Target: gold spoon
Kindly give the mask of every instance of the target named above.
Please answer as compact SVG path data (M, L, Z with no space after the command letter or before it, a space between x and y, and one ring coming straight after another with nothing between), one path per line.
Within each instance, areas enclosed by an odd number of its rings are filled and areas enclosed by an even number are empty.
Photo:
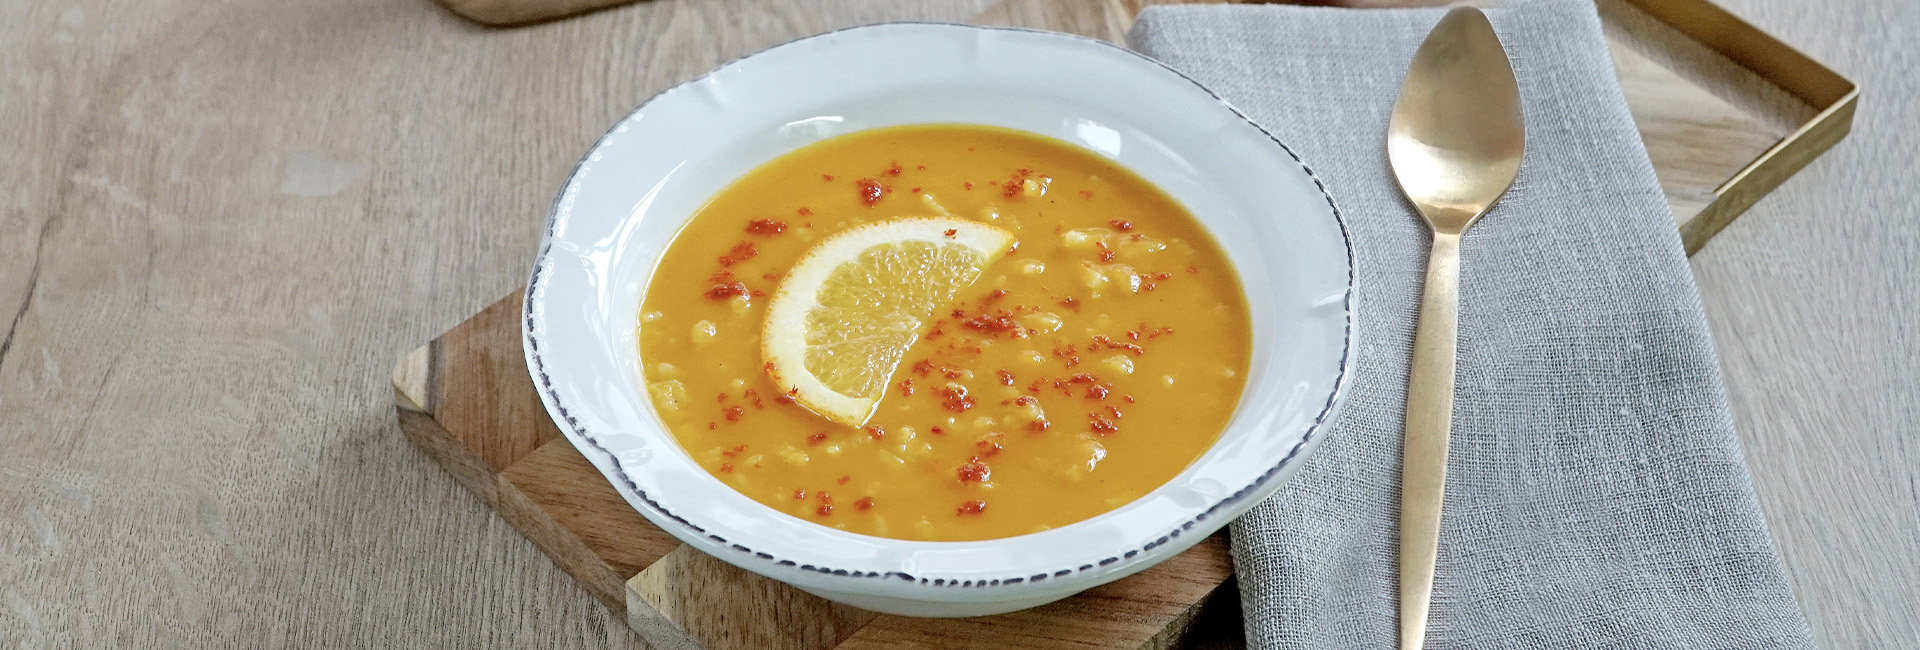
M1508 58L1484 13L1468 6L1448 11L1416 52L1391 116L1387 145L1390 162L1400 187L1431 228L1433 239L1411 364L1405 420L1400 534L1400 650L1422 649L1436 564L1439 524L1443 499L1455 373L1457 326L1459 249L1462 234L1504 194L1515 178L1522 158L1524 130L1517 84Z

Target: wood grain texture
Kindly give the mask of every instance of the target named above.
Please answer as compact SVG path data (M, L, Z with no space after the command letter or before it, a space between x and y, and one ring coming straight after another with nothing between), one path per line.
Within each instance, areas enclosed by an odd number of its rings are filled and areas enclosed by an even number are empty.
M196 647L640 648L643 644L588 591L395 430L388 373L394 361L522 283L554 188L604 127L655 92L748 51L833 27L895 19L965 21L993 4L985 0L654 0L520 30L483 30L424 0L57 2L0 2L0 9L0 315L0 640L29 648ZM1719 0L1727 8L1860 82L1864 90L1853 135L1754 206L1693 259L1757 487L1792 580L1823 648L1889 648L1920 636L1920 448L1915 445L1920 397L1920 213L1911 192L1920 145L1920 7L1901 0L1860 0L1843 6L1786 0Z
M1724 0L1721 5L1853 79L1862 89L1852 135L1783 184L1723 231L1692 260L1759 498L1820 648L1864 648L1897 645L1920 634L1920 513L1920 357L1920 208L1913 191L1920 140L1920 54L1912 45L1920 34L1920 4L1876 1L1834 5L1766 0Z
M684 545L628 581L628 590L638 602L629 604L629 610L649 606L681 631L696 647L713 650L822 650L833 647L875 618L876 614L822 599L785 584L740 569ZM1001 638L1003 643L1017 639Z

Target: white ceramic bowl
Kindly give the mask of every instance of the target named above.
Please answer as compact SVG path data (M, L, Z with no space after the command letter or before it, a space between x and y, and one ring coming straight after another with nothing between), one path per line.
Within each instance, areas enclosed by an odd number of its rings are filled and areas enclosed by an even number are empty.
M526 295L523 327L527 362L543 401L565 435L643 516L687 543L730 563L834 600L877 611L918 616L983 616L1038 605L1132 574L1188 548L1273 492L1312 450L1337 406L1349 371L1352 328L1352 260L1344 226L1322 185L1292 152L1200 85L1155 61L1100 41L1046 32L939 24L886 24L833 32L773 47L658 95L617 124L581 161L556 201ZM709 475L671 438L645 396L634 336L638 307L663 249L698 207L740 175L790 150L828 137L888 125L940 122L976 123L1024 130L1075 143L1136 171L1183 203L1220 242L1247 290L1254 335L1246 393L1218 443L1178 477L1139 500L1092 519L1040 533L976 542L914 542L859 535L817 525L761 505Z

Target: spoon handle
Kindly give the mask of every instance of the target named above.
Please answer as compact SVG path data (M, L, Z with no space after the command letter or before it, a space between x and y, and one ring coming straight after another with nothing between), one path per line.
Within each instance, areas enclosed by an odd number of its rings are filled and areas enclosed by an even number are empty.
M1443 499L1455 374L1460 234L1435 232L1411 361L1406 407L1400 530L1399 591L1400 650L1422 649L1436 564L1439 526Z

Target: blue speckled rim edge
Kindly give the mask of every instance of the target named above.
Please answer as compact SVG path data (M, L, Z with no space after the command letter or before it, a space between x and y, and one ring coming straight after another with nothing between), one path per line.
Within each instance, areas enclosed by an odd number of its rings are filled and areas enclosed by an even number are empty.
M791 567L827 575L867 578L893 578L935 586L980 587L1042 581L1114 565L1171 542L1221 510L1226 509L1257 492L1298 457L1302 449L1321 432L1344 391L1351 372L1354 326L1355 259L1350 232L1339 209L1323 182L1293 150L1216 93L1185 74L1153 58L1109 42L1072 34L1031 29L932 22L895 22L844 28L804 37L739 57L702 75L657 93L618 121L575 164L549 212L541 250L532 269L522 308L523 337L532 378L540 387L551 416L607 457L626 487L659 515L714 543L779 567ZM1343 303L1346 320L1343 348L1332 390L1304 436L1281 460L1250 483L1179 526L1136 549L1089 564L1023 576L992 579L929 578L896 571L861 571L803 564L752 549L712 533L663 507L629 478L618 457L605 448L568 411L548 376L534 329L533 306L541 290L540 281L549 260L555 226L568 189L579 179L580 170L617 131L619 125L665 94L703 80L748 58L799 42L847 31L901 25L919 25L981 30L1020 32L1075 39L1112 48L1153 64L1189 82L1271 140L1299 164L1327 201L1346 248L1348 278Z

